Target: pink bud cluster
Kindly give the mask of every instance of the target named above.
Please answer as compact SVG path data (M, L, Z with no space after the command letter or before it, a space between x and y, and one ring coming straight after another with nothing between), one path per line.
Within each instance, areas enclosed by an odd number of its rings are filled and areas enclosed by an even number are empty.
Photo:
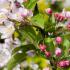
M46 57L49 58L51 55L52 54L48 51L46 51L46 47L47 48L45 44L40 44L39 46L41 51L44 52Z
M55 13L54 16L56 20L60 22L64 20L64 16L60 13Z
M54 13L54 16L56 20L60 22L64 20L65 18L65 16L61 13ZM45 11L47 14L52 15L53 12L51 8L47 8Z
M68 60L63 60L59 62L58 62L57 66L58 64L58 66L63 68L68 67L70 66L70 61Z

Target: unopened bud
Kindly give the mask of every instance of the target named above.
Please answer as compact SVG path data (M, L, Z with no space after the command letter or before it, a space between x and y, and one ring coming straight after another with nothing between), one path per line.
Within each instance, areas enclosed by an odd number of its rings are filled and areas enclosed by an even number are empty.
M41 45L39 46L41 51L45 51L46 47L47 46L43 44L39 44Z
M45 51L45 55L47 58L51 56L51 53L47 51Z
M56 56L61 56L62 51L61 50L60 48L56 48L55 53Z
M47 14L51 15L52 14L52 10L53 9L49 8L45 10Z
M60 37L56 37L56 42L57 44L61 44L62 42L62 38Z

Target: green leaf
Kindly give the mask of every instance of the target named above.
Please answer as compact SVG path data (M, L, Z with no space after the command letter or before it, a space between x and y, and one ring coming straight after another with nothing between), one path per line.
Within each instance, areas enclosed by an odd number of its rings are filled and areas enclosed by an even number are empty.
M46 38L45 39L45 43L49 43L52 42L52 38L48 38L50 37Z
M61 59L63 59L70 60L70 55L65 56L61 57Z
M7 70L11 70L19 63L23 61L24 61L26 55L23 53L16 53L18 54L13 55L9 61L7 65Z
M55 26L51 24L47 24L45 28L45 31L48 32L54 32L55 30Z
M55 47L53 41L53 39L51 38L45 38L45 40L44 41L47 47L47 50L52 52L53 55L54 53Z
M13 54L7 65L7 69L10 70L11 70L19 63L20 63L25 60L27 55L26 52L30 50L36 50L35 46L31 44L27 44L29 45L25 45L23 46L17 47L13 50ZM19 51L22 50L22 53L17 52Z
M39 13L38 7L37 3L36 6L35 6L33 14L34 16Z
M55 22L51 16L50 15L47 22L46 20L45 27L45 31L48 32L54 32L55 30Z
M24 35L25 33L29 39L30 42L34 44L37 44L37 36L35 31L31 26L27 26L23 28Z
M31 23L32 21L33 25L40 26L38 27L44 28L44 24L46 20L43 15L44 14L39 14L41 13L38 14L33 17L32 18Z
M57 69L55 70L61 70L61 68L57 67Z
M37 2L37 0L30 0L27 2L23 3L24 6L29 9L34 10L35 6Z
M61 35L63 38L70 39L70 33L66 33Z
M37 35L37 39L38 45L43 39L43 38L40 32L39 31Z
M19 47L16 47L12 52L12 54L14 54L21 50L21 51L25 53L26 52L30 50L36 50L35 46L33 44L29 44L27 45L23 45Z
M52 18L51 19L53 24L57 23L56 22L55 19L54 14L52 14Z
M19 38L23 44L30 43L35 45L36 47L38 44L42 39L42 37L41 33L38 33L40 32L35 30L39 28L33 25L27 25L25 26L19 29L21 30L18 30L19 32Z
M63 46L69 48L70 45L70 41L68 39L64 39L63 44Z
M27 26L23 28L23 31L27 34L34 40L36 39L36 34L34 30L31 26Z
M20 28L19 33L20 31L20 36L19 37L23 44L23 38L26 42L27 43L31 43L35 45L36 47L38 42L36 32L33 26L31 25L27 25L25 26Z

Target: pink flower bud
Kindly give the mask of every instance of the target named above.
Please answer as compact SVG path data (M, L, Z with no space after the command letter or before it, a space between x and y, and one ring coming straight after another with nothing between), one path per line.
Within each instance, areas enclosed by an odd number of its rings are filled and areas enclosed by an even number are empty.
M27 17L28 15L28 10L24 8L25 9L20 9L21 15L23 17Z
M26 17L27 15L27 13L22 13L21 15L22 17Z
M69 66L70 65L70 61L66 60L65 62L66 66Z
M47 51L45 51L45 55L46 57L50 57L51 55L51 53Z
M65 61L60 61L58 65L61 67L66 67Z
M64 68L69 66L70 65L70 61L68 60L62 60L64 61L60 61L58 64L59 66Z
M57 44L61 44L62 42L62 38L60 37L56 37L56 42Z
M60 48L56 48L55 53L56 56L61 56L62 51L61 50Z
M45 10L47 14L51 15L52 14L52 10L53 9L49 8Z
M60 13L55 13L54 16L57 21L63 21L64 20L64 16Z
M41 45L39 46L41 51L45 51L46 47L47 46L43 44L39 44Z
M16 1L15 4L15 5L17 8L21 7L20 3Z

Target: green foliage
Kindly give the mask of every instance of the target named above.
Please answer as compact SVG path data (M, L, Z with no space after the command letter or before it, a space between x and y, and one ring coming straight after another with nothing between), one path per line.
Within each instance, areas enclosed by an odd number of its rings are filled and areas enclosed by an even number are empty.
M33 17L32 16L32 21L33 25L35 25L39 27L44 28L44 24L46 20L46 18L44 18L44 15L39 13L40 14L38 14Z
M37 0L28 0L28 2L22 4L27 8L33 10L34 10L35 6L37 2Z
M9 61L7 65L7 70L12 70L13 68L14 67L19 63L23 61L25 59L23 57L27 56L23 54L25 53L18 53L14 55L13 55Z

